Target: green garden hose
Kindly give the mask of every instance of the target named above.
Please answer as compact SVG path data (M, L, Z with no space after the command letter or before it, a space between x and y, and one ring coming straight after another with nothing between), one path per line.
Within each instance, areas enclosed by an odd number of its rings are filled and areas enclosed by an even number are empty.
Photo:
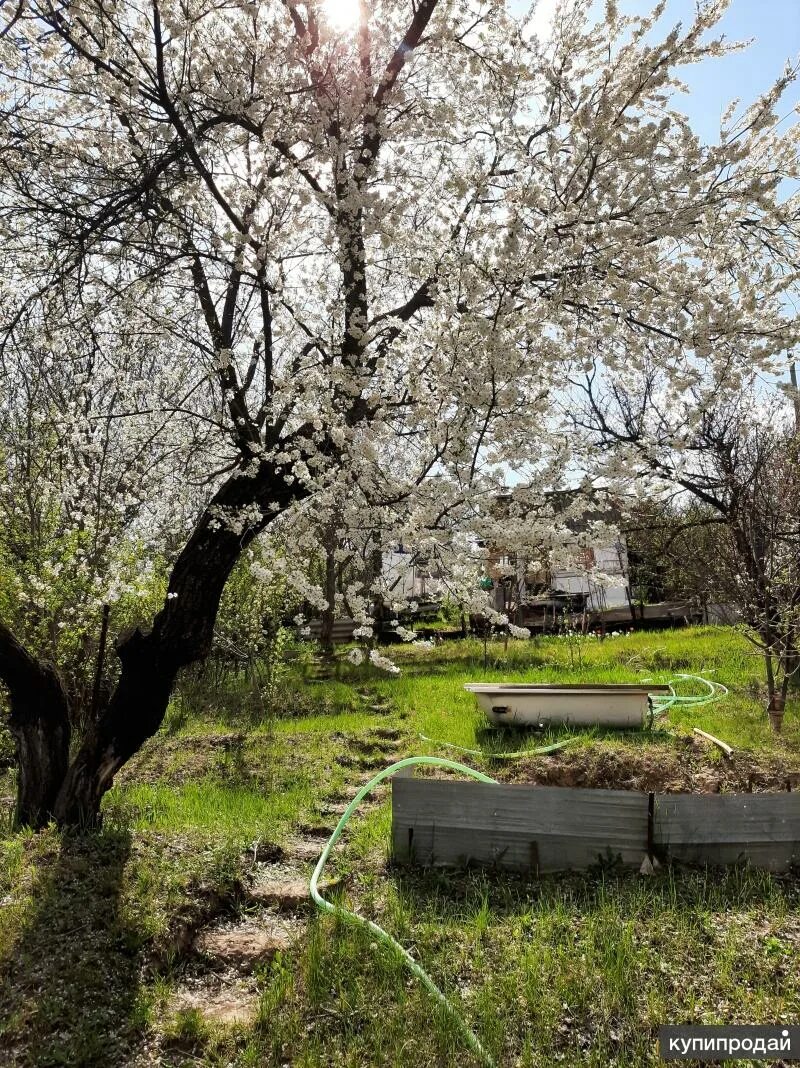
M405 758L388 766L367 782L348 805L323 849L310 880L310 895L319 909L333 914L354 925L365 927L390 948L446 1011L459 1027L468 1046L485 1065L494 1066L494 1061L454 1006L424 970L401 944L375 923L323 898L319 891L318 884L333 847L364 797L378 784L404 768L420 765L435 766L462 773L481 782L495 784L496 780L468 766L443 758L427 756ZM720 684L695 676L680 674L675 679L698 681L708 688L709 693L693 696L682 696L677 694L671 684L669 696L651 698L653 714L662 714L675 704L696 707L714 702L727 694L727 689ZM511 753L489 754L419 735L422 739L472 755L495 759L513 759L521 757L547 754L564 748L580 740L575 736L545 747Z
M443 1007L459 1027L468 1046L485 1065L494 1066L493 1060L453 1005L425 971L395 939L375 923L323 898L318 889L319 880L334 845L363 798L381 781L396 774L399 770L416 765L430 765L460 772L482 782L495 784L496 780L472 768L447 759L430 756L408 757L392 764L377 774L359 790L344 812L324 848L310 880L310 894L316 905L322 910L339 916L350 923L367 927L375 936L391 948L413 974Z
M502 753L494 753L462 747L448 742L436 739L420 734L419 739L444 747L490 760L507 760L540 755L546 755L574 744L583 739L577 736L568 738L546 746L521 751Z
M679 674L667 683L671 693L667 696L654 695L650 699L654 715L661 715L674 705L681 705L687 707L698 707L715 702L728 694L728 689L722 684L696 676L685 674ZM701 683L706 687L708 692L700 695L678 695L671 684L678 680L688 680Z

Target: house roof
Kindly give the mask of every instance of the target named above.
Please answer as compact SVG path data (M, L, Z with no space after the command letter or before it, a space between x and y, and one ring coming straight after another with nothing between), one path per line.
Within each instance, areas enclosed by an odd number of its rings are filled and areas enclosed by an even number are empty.
M515 487L495 496L491 508L493 515L510 516L514 514L521 519L534 512L539 515L550 509L554 517L563 522L566 527L576 534L585 533L593 523L603 523L617 528L621 523L623 515L623 503L620 497L602 489L598 490L566 489L546 491L533 500L526 500L526 495L530 493L529 487Z

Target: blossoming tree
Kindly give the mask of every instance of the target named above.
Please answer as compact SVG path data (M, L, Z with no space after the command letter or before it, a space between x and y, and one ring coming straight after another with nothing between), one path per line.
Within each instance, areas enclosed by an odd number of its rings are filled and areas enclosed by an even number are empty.
M614 339L625 336L627 359L642 359L656 338L671 338L664 363L689 350L708 361L746 335L766 356L784 341L781 296L791 279L774 264L794 247L796 218L776 194L781 177L796 170L796 132L773 124L773 107L792 75L784 75L739 128L709 147L698 141L673 101L681 68L725 52L712 33L727 4L704 2L690 26L659 31L660 8L647 18L623 18L609 2L602 23L591 26L587 0L562 3L545 46L497 0L360 0L350 27L314 0L154 0L24 1L3 12L0 228L5 266L2 332L9 344L30 316L63 293L68 331L89 331L98 307L148 314L162 374L185 375L213 413L219 435L196 447L210 474L208 492L172 561L166 597L149 625L118 644L118 683L68 761L67 701L56 672L5 626L0 631L0 675L8 689L19 760L37 771L21 777L20 814L30 823L92 820L119 767L159 728L178 669L208 653L222 589L238 557L272 521L308 499L364 499L364 523L420 498L419 520L495 488L503 465L535 469L548 445L548 399L566 355L584 362L615 357Z
M762 658L767 695L766 708L773 728L781 729L789 685L800 669L800 428L789 417L789 407L772 384L751 370L742 381L719 380L712 386L694 370L695 381L678 390L669 387L655 366L649 373L631 378L623 385L615 375L601 384L590 376L584 383L585 406L578 419L596 451L605 456L618 478L623 476L640 489L644 488L658 501L677 497L687 514L668 520L668 511L657 516L672 552L692 558L688 566L702 575L702 589L711 595L728 622L737 623Z

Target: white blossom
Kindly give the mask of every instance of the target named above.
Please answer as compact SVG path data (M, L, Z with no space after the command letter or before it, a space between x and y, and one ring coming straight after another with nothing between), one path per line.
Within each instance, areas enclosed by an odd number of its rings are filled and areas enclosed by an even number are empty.
M369 661L375 667L392 675L400 675L400 670L390 659L374 650L370 650L369 655Z

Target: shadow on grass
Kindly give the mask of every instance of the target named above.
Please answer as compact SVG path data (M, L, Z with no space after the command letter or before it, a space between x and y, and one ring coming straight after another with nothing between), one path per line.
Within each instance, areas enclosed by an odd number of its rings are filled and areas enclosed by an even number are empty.
M611 728L594 727L580 728L554 724L549 729L539 730L529 727L494 727L480 724L476 728L475 735L476 743L488 758L496 753L548 745L573 739L588 742L611 742L626 745L650 747L654 745L675 749L681 742L666 729L623 730Z
M663 913L676 912L697 916L749 910L775 909L779 914L796 910L800 904L800 872L778 876L742 865L723 868L694 868L686 866L667 866L654 876L644 878L634 871L615 869L600 864L589 872L561 873L534 877L486 868L471 867L460 871L392 865L392 876L403 905L419 921L442 923L468 917L486 903L494 917L521 917L561 910L581 916L610 909L622 916L658 919Z
M23 917L21 933L8 958L0 965L0 1063L24 1066L95 1066L120 1064L134 1034L138 978L137 959L140 943L137 931L121 906L122 879L131 844L128 832L111 830L96 834L64 835L59 848L39 858L39 877L33 890L31 907Z

